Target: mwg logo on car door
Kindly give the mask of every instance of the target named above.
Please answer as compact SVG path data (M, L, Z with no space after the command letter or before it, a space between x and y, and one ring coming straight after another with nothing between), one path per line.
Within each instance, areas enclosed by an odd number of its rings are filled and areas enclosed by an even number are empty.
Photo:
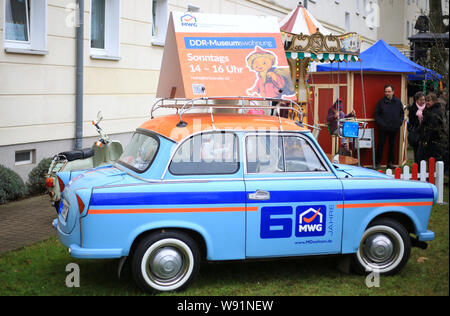
M303 237L324 236L326 232L326 205L316 205L314 206L298 206L296 209L296 224L295 237Z

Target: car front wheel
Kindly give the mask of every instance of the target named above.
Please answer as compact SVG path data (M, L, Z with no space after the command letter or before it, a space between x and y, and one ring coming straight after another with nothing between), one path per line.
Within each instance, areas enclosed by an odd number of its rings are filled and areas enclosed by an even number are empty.
M386 218L382 218L371 223L364 233L358 250L353 259L354 266L359 273L377 272L383 275L391 275L400 271L409 259L411 250L411 244L410 237L406 229L401 224L394 220Z
M186 288L193 280L196 276L198 272L200 264L200 253L198 247L193 239L185 233L173 231L161 231L153 234L142 240L137 247L132 259L132 271L133 277L138 286L145 291L154 292L160 292L180 290Z

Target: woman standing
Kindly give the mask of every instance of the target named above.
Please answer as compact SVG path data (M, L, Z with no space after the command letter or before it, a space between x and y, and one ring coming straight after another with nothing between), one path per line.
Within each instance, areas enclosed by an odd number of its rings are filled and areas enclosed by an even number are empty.
M423 112L423 121L421 127L423 138L422 142L423 150L423 158L421 159L427 160L433 156L437 161L442 159L443 150L442 137L441 133L442 133L444 123L443 118L442 107L438 100L437 96L433 93L431 93L426 96L426 107Z
M426 103L425 96L423 92L420 91L415 94L414 99L414 103L409 106L408 123L408 141L409 145L413 147L414 153L414 162L419 163L422 158L419 154L419 148L421 137L421 127L423 120L423 112L426 107Z

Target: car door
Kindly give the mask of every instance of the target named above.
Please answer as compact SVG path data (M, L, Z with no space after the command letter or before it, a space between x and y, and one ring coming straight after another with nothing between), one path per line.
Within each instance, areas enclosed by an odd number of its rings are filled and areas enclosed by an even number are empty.
M168 210L161 220L174 227L181 227L197 231L204 238L207 248L207 259L212 260L245 259L245 190L243 180L243 169L239 159L238 136L233 132L217 131L196 134L188 138L177 148L169 165L163 181L158 186L159 194L165 198L165 206Z
M244 174L247 208L253 208L255 212L246 212L246 257L263 257L339 253L341 249L341 243L343 210L336 208L337 204L341 204L343 200L342 186L341 182L332 171L324 159L321 151L316 148L317 144L310 138L300 133L255 133L244 136L245 165Z

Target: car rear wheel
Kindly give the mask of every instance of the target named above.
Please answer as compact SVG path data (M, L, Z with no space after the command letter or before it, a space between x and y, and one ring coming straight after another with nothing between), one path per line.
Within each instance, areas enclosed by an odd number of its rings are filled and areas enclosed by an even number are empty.
M160 292L180 290L185 288L191 283L198 273L200 262L200 253L198 247L193 239L188 235L184 233L175 231L165 231L155 233L142 240L137 247L132 259L132 271L133 277L138 286L145 291L154 292Z
M406 229L401 224L394 220L386 218L382 218L371 223L364 233L358 250L353 259L355 269L360 273L377 272L383 275L391 275L397 273L402 269L409 259L411 250L411 242L410 237Z

